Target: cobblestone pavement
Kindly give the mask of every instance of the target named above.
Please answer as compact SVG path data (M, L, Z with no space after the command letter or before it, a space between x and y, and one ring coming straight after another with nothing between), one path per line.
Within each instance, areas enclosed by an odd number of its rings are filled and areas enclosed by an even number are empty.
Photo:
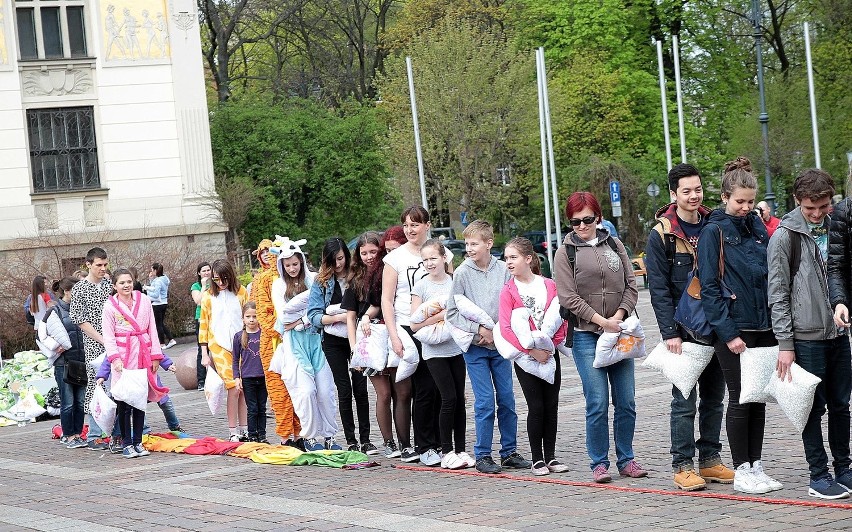
M51 422L0 428L0 530L162 531L171 530L471 530L725 530L852 529L852 503L825 504L807 496L807 470L800 437L775 405L768 405L764 460L767 471L784 483L784 489L764 497L736 497L730 485L711 484L705 491L688 494L676 490L671 483L668 422L671 387L656 373L637 366L637 426L634 445L638 461L652 473L645 479L618 479L604 487L592 485L584 442L584 404L579 378L571 360L564 360L557 456L570 466L571 472L535 479L526 470L492 478L473 474L401 469L397 460L378 459L382 467L351 471L313 467L293 467L255 464L244 459L157 453L133 460L86 450L66 450L50 439ZM170 373L165 376L184 429L194 434L223 436L227 433L224 415L211 416L200 392L182 390ZM649 350L659 339L647 291L640 290L639 314L648 334ZM528 455L525 431L526 404L516 383L520 450ZM149 408L149 421L155 431L166 429L159 409ZM468 386L468 445L473 445L472 397ZM194 346L181 344L169 353L174 357L195 353ZM723 459L731 463L723 431ZM381 441L373 422L374 444Z

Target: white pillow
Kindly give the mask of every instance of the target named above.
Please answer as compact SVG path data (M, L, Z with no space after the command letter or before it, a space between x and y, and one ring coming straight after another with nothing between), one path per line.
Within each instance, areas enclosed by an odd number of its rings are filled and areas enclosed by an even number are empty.
M661 341L652 351L642 365L659 371L665 378L681 391L684 397L689 397L700 376L715 354L712 346L689 342L682 342L682 351L680 355L669 352L665 341Z
M786 377L782 380L778 378L777 371L773 372L764 392L776 399L781 409L801 434L811 413L816 387L822 380L802 368L794 362L789 369L792 375L792 381L788 381Z
M630 316L620 324L621 333L604 333L599 337L596 345L595 356L592 367L599 368L609 366L628 358L640 358L645 356L645 334L637 316Z
M741 387L739 403L763 403L776 401L765 390L776 369L779 350L778 346L768 347L748 348L740 355L741 375Z
M419 364L419 354L416 345L411 337L400 325L397 325L397 333L403 345L403 357L399 359L399 363L395 379L395 382L400 382L414 374ZM392 356L396 357L396 354L392 352L389 341L389 348Z

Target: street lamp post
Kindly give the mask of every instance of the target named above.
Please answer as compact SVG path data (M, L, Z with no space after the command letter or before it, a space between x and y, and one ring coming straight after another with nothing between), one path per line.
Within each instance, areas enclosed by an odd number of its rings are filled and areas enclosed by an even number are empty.
M753 34L755 41L757 61L757 72L760 110L759 119L762 129L763 151L766 193L765 194L765 200L769 206L770 210L774 213L775 207L775 195L772 188L770 165L768 134L768 128L769 116L766 109L763 69L762 47L761 43L763 30L761 24L762 14L760 10L759 0L751 0L752 14Z

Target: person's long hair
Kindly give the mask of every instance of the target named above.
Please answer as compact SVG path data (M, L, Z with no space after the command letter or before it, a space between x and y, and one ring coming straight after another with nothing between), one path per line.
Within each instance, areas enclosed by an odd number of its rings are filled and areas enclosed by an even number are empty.
M345 257L345 265L342 273L347 278L351 260L351 256L348 248L343 240L339 237L334 237L326 240L322 252L320 269L317 274L315 281L321 285L325 285L325 283L335 275L336 265L336 257L338 253L343 252Z
M211 267L212 272L210 291L213 296L218 296L220 289L218 283L212 281L212 277L218 276L222 280L227 280L227 286L226 290L233 292L235 294L239 293L240 285L235 271L231 263L224 259L219 259L214 261Z
M352 259L352 264L347 281L350 289L354 289L358 299L366 302L368 294L368 275L371 268L360 258L360 249L368 244L375 245L379 250L373 264L374 268L377 263L381 266L384 255L384 248L381 236L378 232L368 231L358 238Z
M46 293L46 277L42 275L38 275L33 278L32 284L31 301L30 305L31 311L34 314L41 309L42 294Z

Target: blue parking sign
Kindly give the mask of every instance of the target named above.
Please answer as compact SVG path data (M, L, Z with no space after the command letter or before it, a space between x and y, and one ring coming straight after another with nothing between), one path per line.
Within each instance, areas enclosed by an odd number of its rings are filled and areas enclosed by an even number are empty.
M610 198L612 204L620 204L621 197L620 190L620 182L616 181L610 181L609 186L610 184Z

